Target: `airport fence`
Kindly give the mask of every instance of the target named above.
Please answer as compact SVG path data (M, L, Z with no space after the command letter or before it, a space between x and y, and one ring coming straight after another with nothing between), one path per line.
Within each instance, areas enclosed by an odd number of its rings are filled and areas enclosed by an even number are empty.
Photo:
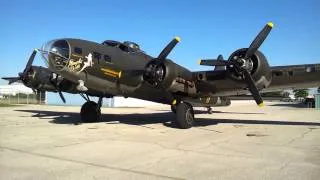
M316 109L320 109L320 94L316 94L315 97L315 107Z
M15 95L1 95L0 98L0 104L45 104L45 101L39 99L42 99L41 97L39 98L39 95L35 94L25 94L19 93Z

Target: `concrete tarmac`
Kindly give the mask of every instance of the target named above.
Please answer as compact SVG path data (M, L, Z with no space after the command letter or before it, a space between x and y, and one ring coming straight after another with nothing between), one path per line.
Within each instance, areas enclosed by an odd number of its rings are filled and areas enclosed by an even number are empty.
M81 123L79 116L80 107L61 106L35 105L0 108L0 179L6 180L17 179L29 180L82 179L172 179L235 179L239 180L250 179L294 180L299 179L303 180L320 179L320 110L302 108L297 105L277 102L267 102L264 108L258 108L252 100L244 102L235 102L231 106L214 108L214 114L206 114L201 108L197 111L195 128L183 130L173 127L170 122L174 117L169 106L154 106L146 108L103 108L103 121L98 123Z

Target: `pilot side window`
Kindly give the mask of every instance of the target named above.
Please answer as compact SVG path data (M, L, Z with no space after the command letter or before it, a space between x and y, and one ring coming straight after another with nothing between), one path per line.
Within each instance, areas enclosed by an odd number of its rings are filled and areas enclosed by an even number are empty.
M122 51L127 52L129 52L129 47L122 44L120 44L119 47Z
M75 53L81 55L82 53L82 49L78 47L75 47L74 50Z
M98 65L100 63L101 55L101 54L97 52L93 52L93 57L96 61L97 59Z
M108 63L111 63L111 57L108 55L104 55L104 61Z
M93 58L97 60L100 60L101 58L101 54L97 52L93 52Z

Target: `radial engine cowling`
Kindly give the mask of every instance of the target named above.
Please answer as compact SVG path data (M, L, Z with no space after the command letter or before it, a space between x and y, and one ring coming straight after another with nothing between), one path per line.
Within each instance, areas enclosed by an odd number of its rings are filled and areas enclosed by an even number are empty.
M162 88L168 91L175 93L181 93L191 95L196 94L196 90L195 85L193 81L192 74L192 72L187 69L183 67L178 65L172 61L171 60L161 61L157 59L153 59L155 60L152 60L146 65L145 72L143 77L145 81L146 81L151 85L155 87Z
M52 75L52 72L49 71L45 68L36 66L32 66L26 73L26 75L22 76L21 80L26 86L31 88L34 89L46 91L56 91L56 88L50 83L50 79Z
M258 89L260 89L267 88L270 84L272 79L270 67L266 58L262 52L258 51L255 52L253 56L248 59L243 59L244 56L247 51L247 48L242 48L232 53L229 58L228 61L238 61L240 60L243 65L242 66L249 71ZM232 66L227 66L227 69L230 73L230 75L233 79L238 80L242 80L243 78L243 74L239 68L237 68L231 65Z

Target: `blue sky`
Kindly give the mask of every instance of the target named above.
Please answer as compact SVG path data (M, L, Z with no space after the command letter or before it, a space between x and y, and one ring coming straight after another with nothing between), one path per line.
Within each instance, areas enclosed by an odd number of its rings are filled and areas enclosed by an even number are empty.
M253 38L268 21L273 21L275 26L270 35L260 49L267 57L271 65L279 65L313 63L320 63L320 23L319 0L313 0L296 1L284 0L254 1L250 0L240 1L221 0L215 1L186 0L182 1L164 0L154 2L145 0L127 1L90 1L70 0L40 1L36 0L28 1L2 0L0 4L0 63L0 77L7 76L14 76L23 69L28 58L33 49L41 47L46 41L57 38L69 37L85 39L98 42L108 39L124 41L128 40L137 42L150 55L156 56L173 37L180 36L182 40L169 57L179 64L193 70L199 70L208 69L208 67L200 67L197 63L198 58L211 58L221 54L226 58L236 49L249 46ZM65 96L70 104L78 104L84 101L78 96ZM56 94L49 94L49 103L61 103ZM35 64L44 65L41 59L37 57ZM5 84L3 80L0 84Z

